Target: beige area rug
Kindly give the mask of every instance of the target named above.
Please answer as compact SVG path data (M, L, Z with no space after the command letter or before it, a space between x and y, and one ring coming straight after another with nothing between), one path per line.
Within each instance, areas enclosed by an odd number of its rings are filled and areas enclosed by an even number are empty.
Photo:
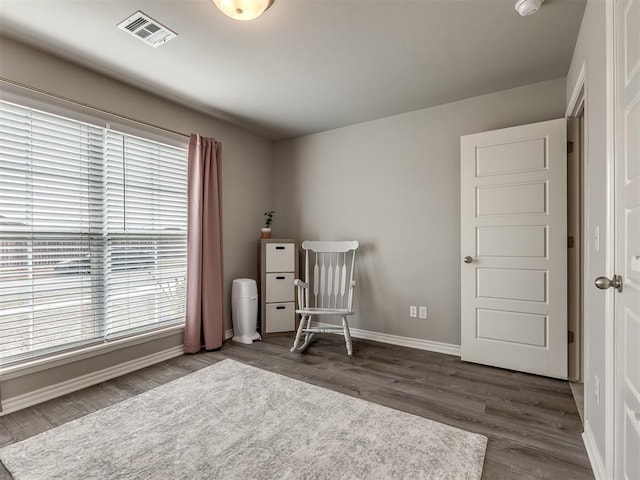
M225 360L216 364L21 442L0 449L0 458L16 480L204 479L480 479L487 441L486 437L341 394L230 360Z

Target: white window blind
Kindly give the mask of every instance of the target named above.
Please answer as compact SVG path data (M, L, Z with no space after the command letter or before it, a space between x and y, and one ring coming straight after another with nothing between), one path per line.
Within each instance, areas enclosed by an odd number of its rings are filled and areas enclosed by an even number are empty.
M8 363L184 322L185 303L186 239L186 149L147 140L86 123L6 102L0 102L0 362Z
M173 324L184 321L186 285L187 162L185 150L116 132L110 131L106 133L105 150L105 213L104 230L106 265L108 265L105 276L107 318L106 323L106 334L109 339L132 331L148 329L160 324Z

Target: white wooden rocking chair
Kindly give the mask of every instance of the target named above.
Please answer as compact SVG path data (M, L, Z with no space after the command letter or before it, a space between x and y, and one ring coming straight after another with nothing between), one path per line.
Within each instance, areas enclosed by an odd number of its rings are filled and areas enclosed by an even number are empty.
M309 345L315 333L329 333L340 331L344 336L348 355L352 357L352 344L347 317L354 314L353 303L355 253L360 244L356 241L304 241L301 246L305 251L305 282L297 278L294 282L298 295L298 308L295 312L301 316L294 343L291 351L304 351ZM312 326L312 320L314 316L322 317L329 316L340 316L342 321L342 326Z

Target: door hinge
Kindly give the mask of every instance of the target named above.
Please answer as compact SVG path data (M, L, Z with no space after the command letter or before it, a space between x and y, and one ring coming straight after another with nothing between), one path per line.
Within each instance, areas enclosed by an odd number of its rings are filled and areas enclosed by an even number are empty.
M570 141L568 141L567 144L567 153L569 154L573 153L574 147L574 142Z
M574 248L574 238L573 236L569 236L568 239L568 248Z
M568 343L574 343L575 341L575 335L573 331L568 331Z

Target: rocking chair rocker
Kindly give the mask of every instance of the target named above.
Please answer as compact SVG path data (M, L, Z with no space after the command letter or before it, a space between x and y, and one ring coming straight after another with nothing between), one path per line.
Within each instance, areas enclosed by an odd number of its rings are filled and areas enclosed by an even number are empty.
M352 307L353 302L355 253L360 244L356 241L304 241L301 246L305 252L305 282L298 279L294 281L297 291L299 308L295 312L301 316L292 351L303 352L309 345L315 333L324 333L341 332L344 336L348 355L352 356L352 343L347 318L355 313ZM323 325L314 327L311 320L315 316L321 317L332 316L339 316L342 322L342 326Z

